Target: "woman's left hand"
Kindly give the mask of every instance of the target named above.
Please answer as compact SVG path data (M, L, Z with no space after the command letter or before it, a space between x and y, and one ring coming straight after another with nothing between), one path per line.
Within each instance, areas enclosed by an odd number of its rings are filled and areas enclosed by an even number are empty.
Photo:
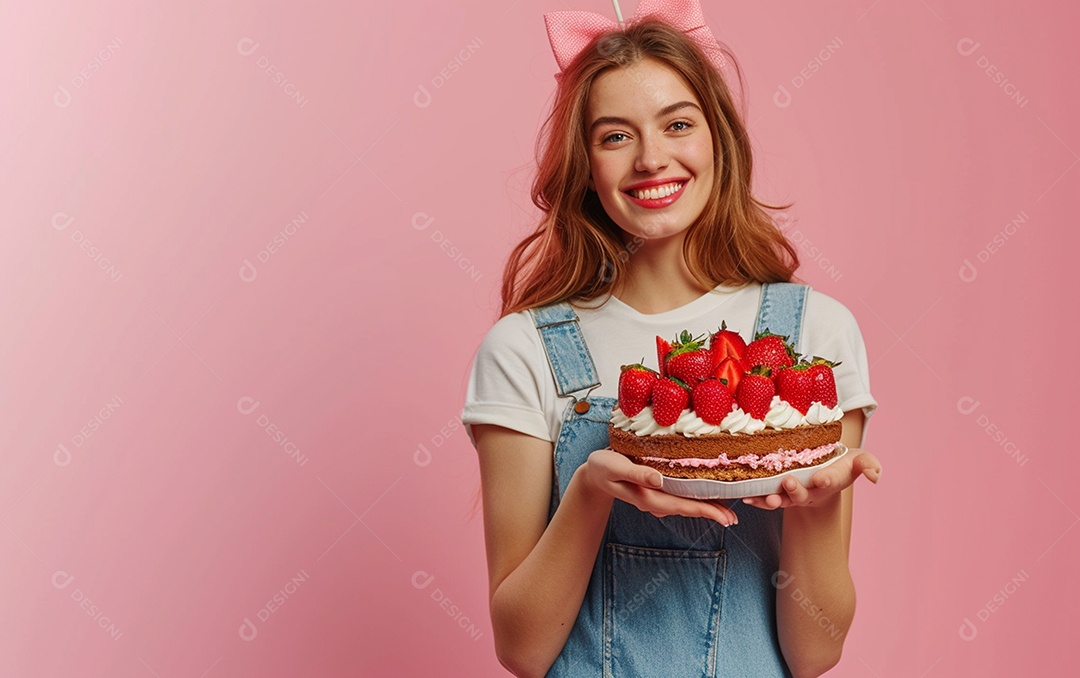
M814 473L806 486L793 477L788 477L783 480L779 493L746 498L742 499L744 503L760 508L770 510L795 506L812 506L852 485L859 476L863 475L876 484L880 478L882 468L880 463L872 453L858 448L851 448L843 458Z

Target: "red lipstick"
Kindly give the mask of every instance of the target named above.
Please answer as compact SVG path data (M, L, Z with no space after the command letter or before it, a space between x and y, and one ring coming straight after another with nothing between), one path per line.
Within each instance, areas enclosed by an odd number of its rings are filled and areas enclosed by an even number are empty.
M652 180L633 185L623 191L630 201L636 205L648 209L658 209L666 207L674 203L682 195L689 180L683 179L660 179L658 180ZM667 185L673 183L680 183L678 190L666 196L654 199L650 198L637 198L628 191L635 190L642 190L658 186Z

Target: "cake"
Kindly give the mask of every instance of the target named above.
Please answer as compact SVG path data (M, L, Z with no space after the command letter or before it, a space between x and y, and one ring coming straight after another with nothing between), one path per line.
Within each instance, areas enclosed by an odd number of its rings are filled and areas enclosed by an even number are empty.
M639 363L621 366L618 394L609 425L609 448L670 477L734 481L773 476L790 470L822 464L840 453L841 419L833 370L839 363L816 356L803 360L784 336L763 331L749 343L722 323L720 329L710 335L707 347L703 335L696 338L684 329L673 343L657 336L658 371Z

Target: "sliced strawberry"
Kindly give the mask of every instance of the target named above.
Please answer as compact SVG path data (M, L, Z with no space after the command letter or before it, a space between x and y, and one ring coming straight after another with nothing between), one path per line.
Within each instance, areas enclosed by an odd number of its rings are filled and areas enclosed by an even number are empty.
M670 426L674 424L688 405L690 392L686 384L677 378L667 377L657 380L653 389L652 400L653 416L657 424L661 426Z
M747 346L745 341L740 334L726 329L726 321L722 321L720 330L711 335L709 347L713 357L714 366L720 365L724 358L733 357L741 360L745 354Z
M666 366L666 358L672 349L671 344L661 337L657 335L656 340L659 373L660 377L667 377Z
M765 365L771 367L774 371L780 368L793 366L797 358L793 345L787 343L787 337L770 333L766 331L758 334L754 341L748 345L744 358L744 363L751 367L759 365Z
M642 411L650 402L654 386L659 377L658 373L639 363L621 366L618 390L618 404L621 411L627 416L634 416Z
M812 378L809 371L810 365L804 362L789 368L782 368L776 373L775 380L778 396L800 412L805 415L811 405L811 390Z
M725 381L730 393L734 395L739 382L744 373L747 371L742 363L736 357L728 357L723 359L719 365L714 370L713 375L717 378Z
M734 400L726 385L718 379L711 377L698 383L692 390L693 409L701 419L710 424L717 425L734 409Z
M735 399L740 408L755 419L763 420L770 409L771 401L775 393L775 387L768 366L760 365L755 367L750 372L742 376L736 391Z
M810 395L812 402L820 402L827 407L832 408L837 405L838 399L833 368L842 363L834 362L815 356L811 361L809 372L811 380Z

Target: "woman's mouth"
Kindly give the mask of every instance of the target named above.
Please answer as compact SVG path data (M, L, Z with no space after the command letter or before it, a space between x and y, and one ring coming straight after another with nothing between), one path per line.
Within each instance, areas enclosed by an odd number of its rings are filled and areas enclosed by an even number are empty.
M635 205L649 209L656 209L665 207L675 202L682 194L687 181L680 181L644 189L623 191Z

